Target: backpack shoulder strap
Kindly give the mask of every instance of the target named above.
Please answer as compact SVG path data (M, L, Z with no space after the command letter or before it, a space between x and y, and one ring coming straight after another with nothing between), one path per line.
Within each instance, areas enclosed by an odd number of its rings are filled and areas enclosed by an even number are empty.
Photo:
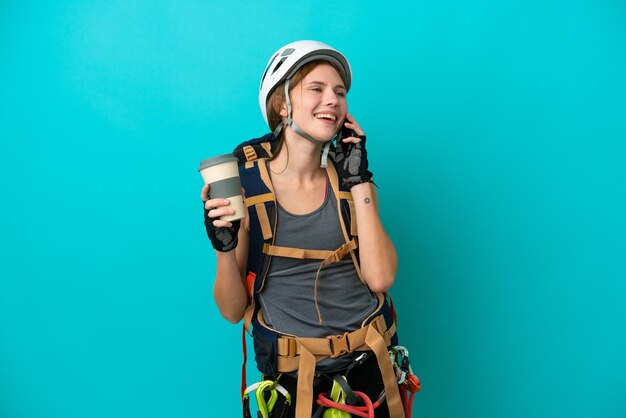
M339 218L344 239L346 243L352 240L356 241L357 233L356 213L353 198L351 192L340 184L339 177L333 164L329 164L326 168L330 184L337 201L337 206L339 213ZM353 249L350 253L358 275L361 282L365 283L360 268L357 249Z
M278 146L278 142L272 133L270 133L258 138L254 138L240 144L234 149L233 154L238 160L238 165L243 165L247 162L254 161L261 158L271 158L274 154Z
M262 233L263 241L267 241L275 235L269 219L268 205L275 206L275 197L273 187L267 169L265 157L256 160L247 162L239 169L242 186L245 191L245 204L249 211L252 218L257 219ZM252 222L249 224L251 229L256 227L256 223Z

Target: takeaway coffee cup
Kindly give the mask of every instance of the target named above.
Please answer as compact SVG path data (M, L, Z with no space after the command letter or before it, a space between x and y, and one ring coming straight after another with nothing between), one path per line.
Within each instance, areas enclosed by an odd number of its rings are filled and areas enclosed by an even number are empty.
M245 217L245 211L238 169L237 159L231 154L225 154L205 160L200 163L199 171L202 176L205 183L209 185L209 196L211 199L218 198L228 199L230 203L227 207L235 209L234 215L227 215L220 217L221 220L232 221L238 220Z

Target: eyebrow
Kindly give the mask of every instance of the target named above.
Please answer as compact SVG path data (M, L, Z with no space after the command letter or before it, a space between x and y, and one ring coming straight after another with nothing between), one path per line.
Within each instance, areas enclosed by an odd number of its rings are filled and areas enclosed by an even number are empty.
M327 84L323 82L319 81L311 81L306 83L308 85L315 85L326 86ZM341 88L345 90L346 89L344 85L343 84L339 84L334 87L338 87Z

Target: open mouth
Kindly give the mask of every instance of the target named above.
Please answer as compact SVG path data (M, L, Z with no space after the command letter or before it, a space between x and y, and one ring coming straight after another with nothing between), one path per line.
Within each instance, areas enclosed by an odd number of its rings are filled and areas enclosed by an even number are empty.
M314 115L317 119L321 120L328 121L334 124L336 122L337 118L335 115L327 113L319 113Z

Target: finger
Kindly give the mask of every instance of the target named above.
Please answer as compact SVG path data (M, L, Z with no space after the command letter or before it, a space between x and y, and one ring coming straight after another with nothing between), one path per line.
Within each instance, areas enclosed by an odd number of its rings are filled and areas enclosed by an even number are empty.
M364 131L357 125L355 124L346 123L346 127L349 129L353 130L356 134L361 136L365 135Z
M219 218L223 216L233 215L235 212L235 210L231 208L219 208L217 209L213 209L209 210L207 216L211 218Z
M220 220L216 220L212 222L214 226L219 228L220 227L224 227L228 228L232 227L232 223L228 221Z
M220 218L220 217L234 214L234 209L232 208L227 207L225 208L222 207L218 208L204 208L207 212L207 216L211 218Z
M209 185L207 184L205 184L202 189L201 194L201 200L203 201L207 201L209 197L208 190L209 192Z
M362 129L358 123L354 118L352 114L348 113L347 112L347 116L346 123L348 128L352 129L357 132L358 135L364 135L364 133Z
M352 124L356 124L358 127L358 123L351 113L347 113L346 122Z
M354 131L358 135L364 135L364 131L362 130L358 124L354 123L346 122L345 124L347 128L348 128Z
M355 137L347 137L342 139L342 142L347 143L357 143L361 142L361 138Z
M204 205L205 209L209 210L220 207L229 205L229 203L230 203L228 199L224 199L218 198L220 199L214 199L206 200Z

